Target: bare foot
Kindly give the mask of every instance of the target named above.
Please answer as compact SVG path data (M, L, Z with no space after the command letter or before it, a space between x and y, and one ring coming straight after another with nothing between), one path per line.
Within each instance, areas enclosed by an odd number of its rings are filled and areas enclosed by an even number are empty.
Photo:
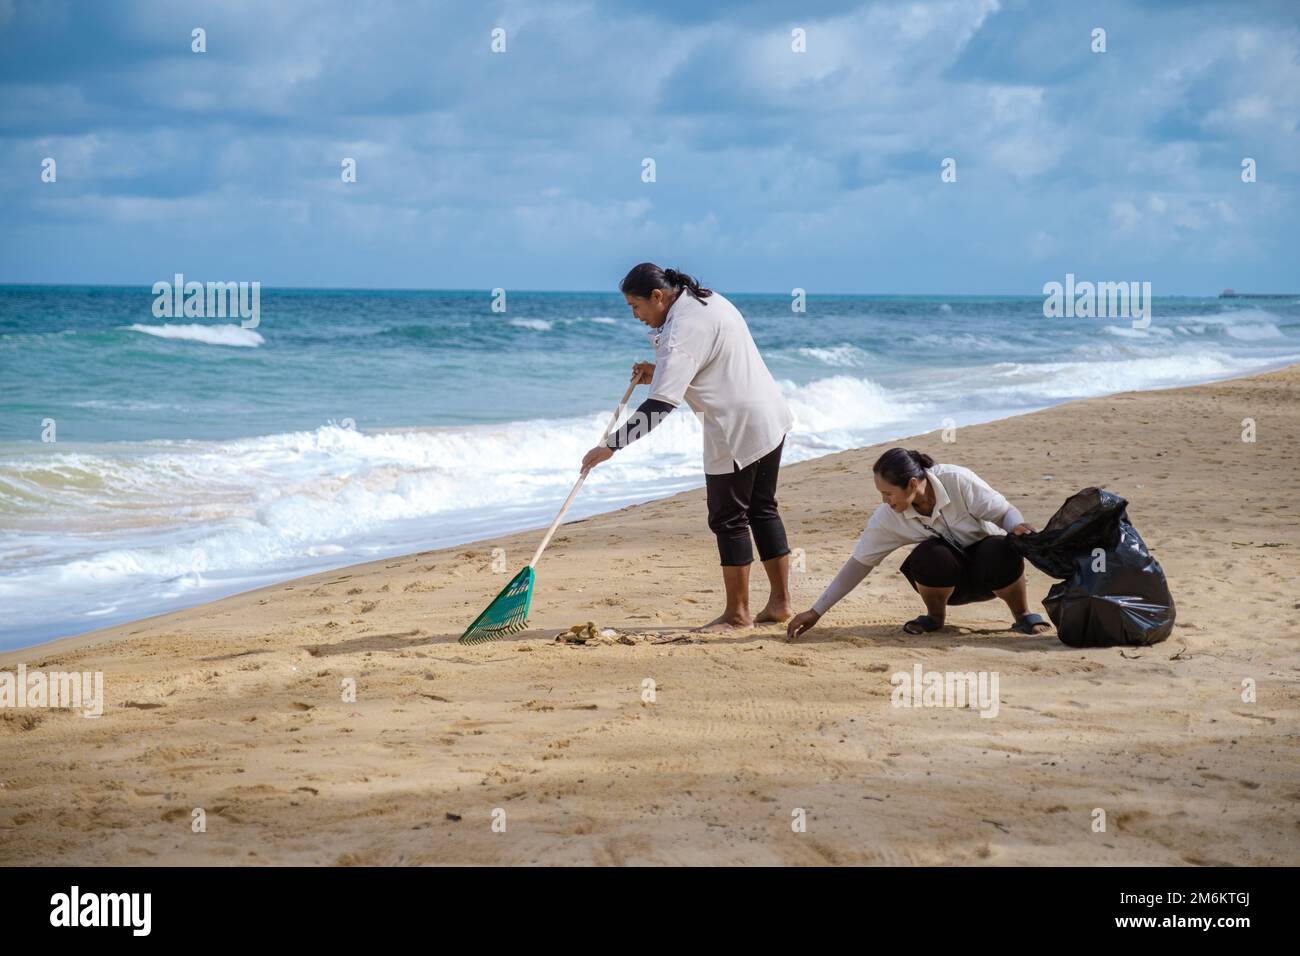
M752 627L754 622L747 614L746 615L724 613L707 624L693 629L694 633L713 633L744 629Z
M794 615L790 603L775 604L770 602L754 619L754 623L786 622Z

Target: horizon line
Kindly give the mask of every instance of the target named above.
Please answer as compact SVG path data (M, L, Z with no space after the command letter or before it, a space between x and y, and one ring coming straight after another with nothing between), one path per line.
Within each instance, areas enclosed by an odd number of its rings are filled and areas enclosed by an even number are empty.
M259 287L272 291L347 292L389 292L491 294L492 288L485 287L463 288L446 288L394 286L382 287L352 286L264 285L258 280L204 280L209 281L259 281ZM1025 293L1021 292L975 293L944 291L917 292L813 292L804 289L806 297L868 297L891 298L951 296L965 298L1040 298L1044 292ZM151 289L153 283L59 282L28 282L0 281L0 290L16 288L82 288ZM1300 297L1300 292L1257 293L1236 291L1231 285L1216 293L1163 293L1152 298L1273 298ZM508 293L539 294L622 295L618 290L572 289L529 289L503 287ZM747 291L733 290L725 295L778 296L789 297L790 291Z

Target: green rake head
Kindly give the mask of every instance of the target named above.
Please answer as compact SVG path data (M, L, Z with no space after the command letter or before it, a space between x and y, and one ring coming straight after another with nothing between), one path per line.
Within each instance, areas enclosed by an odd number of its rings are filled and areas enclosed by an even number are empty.
M525 567L509 582L489 605L458 639L460 644L473 644L494 640L506 635L526 629L534 581L533 567L529 565Z

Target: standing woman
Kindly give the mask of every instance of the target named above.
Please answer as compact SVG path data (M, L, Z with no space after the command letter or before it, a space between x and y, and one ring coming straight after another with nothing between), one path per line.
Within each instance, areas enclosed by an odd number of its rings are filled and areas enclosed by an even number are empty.
M792 414L759 353L741 313L721 294L702 287L689 275L646 262L633 267L619 286L635 317L655 331L648 335L655 348L655 363L635 363L632 373L639 383L650 383L650 396L604 443L588 451L581 464L584 471L610 458L615 451L643 436L684 400L696 414L702 426L709 527L716 536L726 593L726 608L720 616L698 630L716 631L750 627L755 623L787 621L791 614L789 591L789 550L775 495L784 437L794 422ZM751 531L771 587L767 606L755 617L750 616L748 588L753 552Z
M1014 506L970 469L955 464L937 464L925 453L896 447L883 454L873 466L873 480L883 502L874 511L850 558L813 606L788 622L787 637L791 640L810 628L892 551L910 544L916 545L899 569L925 604L926 612L902 626L910 635L933 631L944 625L947 607L999 598L1006 603L1014 618L1013 631L1037 635L1050 627L1039 615L1029 613L1023 558L1010 545L1008 536L1034 532Z

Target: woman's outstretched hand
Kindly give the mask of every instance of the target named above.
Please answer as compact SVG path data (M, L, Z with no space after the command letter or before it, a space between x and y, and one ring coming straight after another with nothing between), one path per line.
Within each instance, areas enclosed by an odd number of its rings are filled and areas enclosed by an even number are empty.
M610 447L603 445L598 445L587 452L582 461L581 470L584 474L596 465L607 460L614 455L614 451Z
M787 640L792 640L808 630L818 622L821 616L815 610L809 609L793 617L787 624Z
M1036 533L1036 530L1032 526L1027 523L1022 523L1012 528L1012 533L1016 535L1022 535L1030 533Z
M653 378L655 367L654 363L639 362L634 363L632 373L635 384L650 384Z

